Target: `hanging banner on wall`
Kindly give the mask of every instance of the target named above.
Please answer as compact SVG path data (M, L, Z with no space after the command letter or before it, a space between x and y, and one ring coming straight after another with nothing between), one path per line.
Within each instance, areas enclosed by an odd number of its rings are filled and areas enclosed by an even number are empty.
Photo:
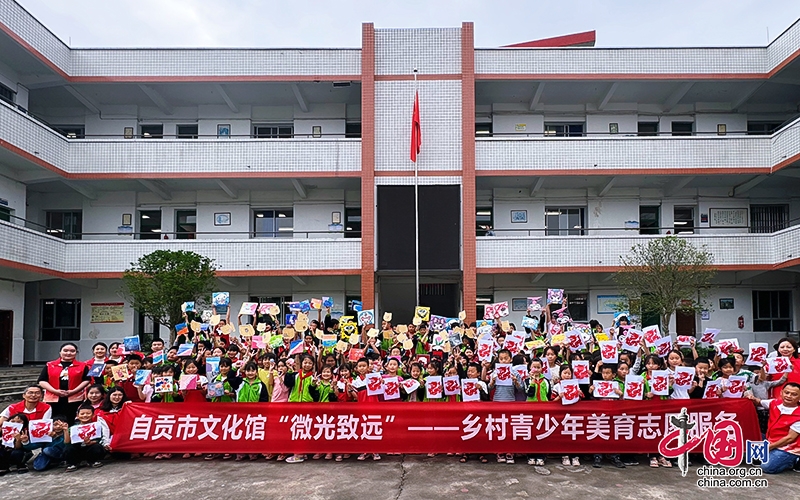
M91 303L91 323L124 323L124 303Z
M603 453L657 453L660 440L674 429L670 417L678 415L683 407L687 408L690 422L696 422L689 436L700 435L722 421L735 421L741 428L741 437L746 440L760 440L760 434L755 408L750 400L717 399L713 400L603 401L582 402L566 407L559 403L455 403L435 404L435 411L425 411L425 403L226 403L126 404L118 419L111 449L121 452L236 453Z

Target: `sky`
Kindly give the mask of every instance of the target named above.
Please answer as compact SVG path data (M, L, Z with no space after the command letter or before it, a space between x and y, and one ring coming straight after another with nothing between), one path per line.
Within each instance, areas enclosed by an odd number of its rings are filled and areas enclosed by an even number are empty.
M548 2L529 0L431 0L427 1L361 0L281 0L73 0L57 2L52 0L16 0L67 44L74 47L361 47L361 22L372 22L379 28L458 27L462 21L475 21L475 47L491 47L596 29L598 47L742 46L764 46L800 18L800 3L796 0L617 0L559 0Z

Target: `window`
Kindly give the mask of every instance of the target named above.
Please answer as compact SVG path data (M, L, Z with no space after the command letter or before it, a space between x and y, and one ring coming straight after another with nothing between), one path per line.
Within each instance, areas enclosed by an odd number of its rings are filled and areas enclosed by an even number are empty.
M0 83L0 99L1 99L9 103L14 104L15 100L15 96L16 92L15 92L10 88Z
M588 293L567 293L568 303L568 308L570 316L573 320L586 322L589 318L588 309Z
M769 135L775 132L782 124L782 122L772 121L747 121L747 135Z
M136 311L137 324L137 328L134 334L138 334L140 337L141 345L147 345L149 346L153 338L159 337L160 324L155 322L150 318Z
M485 309L486 305L494 303L494 299L493 295L478 295L476 298L476 314L478 319L483 319L485 313Z
M642 136L657 136L659 131L659 122L638 122L638 131L637 135Z
M253 126L253 138L293 138L293 124L259 124Z
M139 211L139 239L161 239L161 210L152 210L150 211Z
M672 122L671 127L673 136L691 136L693 133L694 122Z
M80 340L80 321L81 311L80 307L81 303L81 299L43 299L41 302L41 341L61 341Z
M196 239L196 223L197 219L195 210L176 210L176 222L175 226L176 230L176 239Z
M361 236L362 221L361 216L361 208L345 208L345 229L344 238L360 238Z
M674 206L674 234L694 234L694 207L688 207Z
M569 137L580 137L584 135L584 123L545 123L544 128L544 136Z
M490 207L480 207L476 209L476 236L491 236L490 232L493 230L493 207L489 206Z
M788 227L789 217L789 205L750 205L750 233L772 233L784 229Z
M277 209L275 210L254 210L254 237L259 238L293 237L293 209Z
M476 137L491 137L493 134L493 126L492 122L476 122L475 125Z
M143 138L156 138L158 139L163 138L163 124L159 124L155 125L140 125L140 136Z
M191 124L189 125L177 125L177 138L182 139L197 139L199 134L198 133L198 124Z
M546 218L545 235L584 235L583 229L584 221L585 208L581 207L570 208L552 207L547 207L545 214Z
M47 233L53 236L70 240L77 240L81 239L82 227L82 211L58 211L56 212L46 212L46 221Z
M65 137L69 139L81 139L85 138L85 127L82 125L56 125L58 126L53 126L54 130Z
M361 138L361 122L346 122L345 127L345 137L350 138Z
M639 211L639 233L645 235L656 234L660 234L659 226L660 226L660 206L640 206Z
M9 207L0 206L0 220L7 222L11 222L12 211Z
M754 291L752 292L753 300L753 332L788 332L792 330L792 300L791 291Z

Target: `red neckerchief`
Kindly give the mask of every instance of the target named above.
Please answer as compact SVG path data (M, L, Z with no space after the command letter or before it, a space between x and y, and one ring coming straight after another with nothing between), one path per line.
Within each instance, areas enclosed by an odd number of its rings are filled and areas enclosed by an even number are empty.
M302 374L304 373L301 369L301 372L298 372L297 381L299 384L299 393L297 393L301 395L303 394L303 390L304 380L312 376L312 373L310 372L309 371L307 375Z

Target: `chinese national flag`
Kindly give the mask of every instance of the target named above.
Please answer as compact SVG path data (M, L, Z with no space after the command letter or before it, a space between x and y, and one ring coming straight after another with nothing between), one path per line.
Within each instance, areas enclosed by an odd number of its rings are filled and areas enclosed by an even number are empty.
M418 90L415 94L415 98L413 111L411 135L411 148L410 157L411 161L415 162L420 151L421 141L421 132L419 106Z

